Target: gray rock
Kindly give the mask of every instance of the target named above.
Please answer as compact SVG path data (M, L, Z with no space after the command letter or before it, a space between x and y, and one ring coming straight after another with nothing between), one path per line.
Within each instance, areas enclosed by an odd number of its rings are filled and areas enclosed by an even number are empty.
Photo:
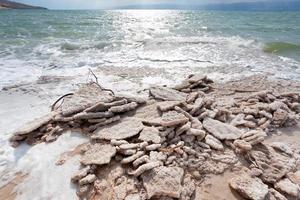
M298 171L297 171L293 173L291 172L287 174L287 178L289 178L292 182L296 184L300 187L300 170Z
M58 112L50 112L50 113L34 120L30 122L23 127L22 127L13 134L15 135L24 135L28 134L46 124L52 120L57 113Z
M224 148L221 142L216 138L210 135L207 135L205 138L205 143L209 145L212 149L219 150L224 150Z
M240 175L235 177L230 180L229 184L231 188L235 190L244 197L248 199L255 200L264 200L268 193L268 186L263 183L259 178L253 178L246 174L242 175Z
M177 111L171 111L163 113L161 124L162 126L167 127L175 126L181 124L183 124L189 121L189 120L184 114L176 112Z
M275 183L277 182L289 172L294 170L296 166L296 159L287 155L274 150L272 147L259 144L261 145L258 145L253 149L249 152L250 158L248 158L255 162L259 169L260 169L264 172L261 176L262 180L267 183Z
M145 127L140 134L139 139L140 140L148 142L159 143L161 142L161 139L158 129L153 127Z
M210 118L205 118L203 122L203 126L206 130L212 134L217 138L221 140L233 140L237 139L242 135L242 131L235 127Z
M272 189L269 189L268 200L287 200L287 198L285 198L282 194L275 190L276 189L270 188Z
M94 174L90 174L80 180L79 181L79 185L84 185L89 184L94 182L97 178Z
M101 165L110 163L112 157L115 156L116 152L116 148L113 146L109 144L100 144L99 143L92 145L91 148L86 151L81 160L81 163L85 165L90 165L92 164Z
M176 167L166 167L162 166L153 169L147 172L142 175L143 184L147 192L147 198L150 199L154 196L166 196L175 198L179 198L181 193L182 189L181 183L183 179L184 170L182 168Z
M187 97L187 94L180 92L176 90L165 87L151 87L149 91L150 95L154 97L156 99L167 101L185 101Z
M294 197L298 197L299 195L299 187L298 185L293 183L290 179L286 178L285 178L274 184L275 189L276 189L286 194L290 195Z
M93 137L92 135L92 139L103 139L110 140L114 139L118 140L125 139L129 138L138 134L144 127L140 119L139 119L132 117L127 117L119 122L108 125L100 128L95 131Z

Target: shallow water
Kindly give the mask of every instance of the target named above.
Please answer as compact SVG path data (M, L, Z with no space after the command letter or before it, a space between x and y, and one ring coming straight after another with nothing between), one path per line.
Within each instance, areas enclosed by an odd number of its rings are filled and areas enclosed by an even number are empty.
M296 80L300 80L300 54L299 50L300 40L300 12L230 12L208 11L156 11L152 10L92 11L26 11L0 10L0 87L22 82L36 81L40 75L63 75L70 76L83 74L88 68L117 67L122 67L128 70L132 67L166 68L174 79L178 78L178 74L187 70L207 73L217 79L226 80L235 77L256 73L263 73L271 76ZM169 79L163 74L159 74L162 78Z

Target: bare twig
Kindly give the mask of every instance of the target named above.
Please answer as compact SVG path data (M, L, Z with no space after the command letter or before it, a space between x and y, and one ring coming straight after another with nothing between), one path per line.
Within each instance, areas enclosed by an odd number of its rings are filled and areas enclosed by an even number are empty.
M74 93L69 93L67 94L66 94L57 99L52 105L51 107L51 111L54 111L55 109L56 104L61 100L68 96L74 95Z
M109 91L110 92L115 96L114 92L110 89L103 88L99 83L98 80L98 78L95 74L90 68L89 71L91 74L95 79L96 80L91 82L95 84L102 90L105 91Z

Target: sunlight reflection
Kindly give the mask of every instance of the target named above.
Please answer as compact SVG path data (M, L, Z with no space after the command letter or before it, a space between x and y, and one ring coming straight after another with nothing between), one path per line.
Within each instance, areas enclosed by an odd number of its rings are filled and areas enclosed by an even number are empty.
M115 15L118 17L114 21L115 28L122 31L125 35L125 38L128 39L139 41L146 39L150 39L156 36L162 36L170 33L170 29L174 28L174 22L180 20L180 17L178 16L178 12L174 11L170 11L164 10L166 11L150 10L125 10L123 11L116 11L120 15Z

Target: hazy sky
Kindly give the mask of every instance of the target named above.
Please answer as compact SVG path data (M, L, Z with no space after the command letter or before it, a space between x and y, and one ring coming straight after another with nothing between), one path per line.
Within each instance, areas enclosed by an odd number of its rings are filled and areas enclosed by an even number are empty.
M134 4L153 4L164 3L181 4L198 4L219 3L223 3L242 2L259 1L263 1L261 0L13 0L19 2L33 5L42 6L52 9L93 9L110 8L118 6L122 6ZM285 0L262 0L264 1L268 1L272 2L277 1L287 1Z

